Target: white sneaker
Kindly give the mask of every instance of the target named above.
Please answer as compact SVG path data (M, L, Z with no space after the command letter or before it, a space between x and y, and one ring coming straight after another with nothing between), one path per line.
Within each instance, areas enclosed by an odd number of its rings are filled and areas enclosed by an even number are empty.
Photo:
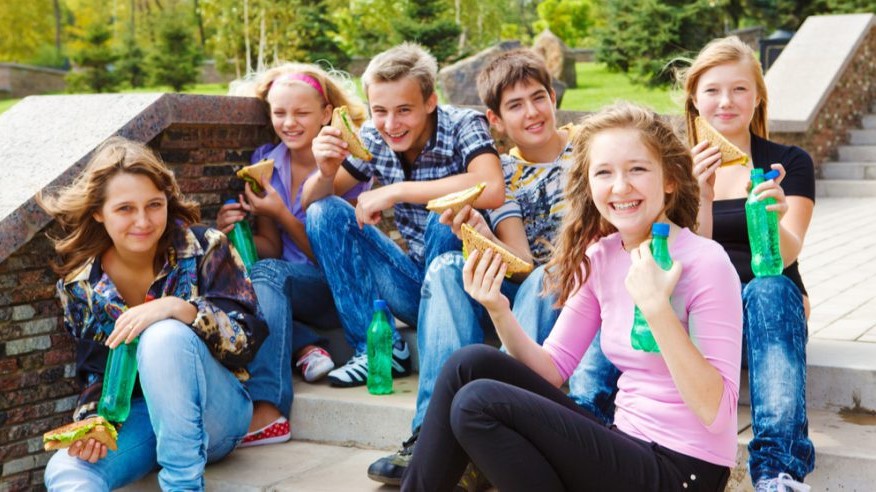
M295 365L300 371L305 381L312 383L318 381L329 373L335 366L328 352L320 347L314 346L299 358Z
M328 373L328 379L332 386L341 387L352 387L365 385L367 382L368 368L367 353L362 353L353 356L342 366Z
M777 477L768 479L760 479L755 485L755 492L810 492L810 486L795 480L787 473L780 473Z

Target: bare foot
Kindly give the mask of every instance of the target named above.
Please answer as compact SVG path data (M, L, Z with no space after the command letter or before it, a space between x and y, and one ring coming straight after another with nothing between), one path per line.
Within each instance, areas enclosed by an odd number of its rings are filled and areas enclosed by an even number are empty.
M282 415L274 405L264 401L258 401L254 403L252 418L249 427L248 432L253 432L262 429L274 421Z

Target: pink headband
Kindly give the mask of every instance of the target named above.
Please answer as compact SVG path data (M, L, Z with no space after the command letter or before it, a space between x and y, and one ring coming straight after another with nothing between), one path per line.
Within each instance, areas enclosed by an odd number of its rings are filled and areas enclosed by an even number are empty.
M309 75L302 73L290 73L279 76L272 84L272 88L277 81L285 81L289 82L294 81L300 81L307 84L313 88L321 95L324 100L328 100L321 85L317 79Z

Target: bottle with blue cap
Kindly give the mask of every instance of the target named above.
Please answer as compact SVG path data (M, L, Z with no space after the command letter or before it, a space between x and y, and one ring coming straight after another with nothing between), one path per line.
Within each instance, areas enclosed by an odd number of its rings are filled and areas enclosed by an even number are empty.
M368 367L367 386L369 393L379 395L391 394L393 390L392 369L393 337L392 327L389 322L387 302L378 298L373 304L374 312L373 317L368 329L366 338Z
M649 325L638 306L634 308L634 319L631 331L631 345L633 349L648 352L656 353L660 351ZM669 270L673 264L669 253L668 244L668 238L670 227L667 223L656 222L652 226L652 239L650 245L650 250L654 259L658 266L664 270Z
M122 423L126 421L130 413L132 392L134 388L137 374L137 351L139 336L129 343L123 342L109 352L103 380L101 396L98 405L98 414L111 422Z
M251 228L249 223L246 219L236 222L232 229L227 235L229 239L241 258L248 272L254 263L259 260ZM224 204L232 204L238 202L233 199L229 199Z
M766 207L776 203L775 199L771 197L759 200L753 190L764 181L778 177L779 173L775 170L764 173L762 169L756 168L751 170L751 190L745 204L745 209L749 242L751 250L751 267L755 277L776 276L782 274L784 267L781 255L778 216L777 211L767 211Z

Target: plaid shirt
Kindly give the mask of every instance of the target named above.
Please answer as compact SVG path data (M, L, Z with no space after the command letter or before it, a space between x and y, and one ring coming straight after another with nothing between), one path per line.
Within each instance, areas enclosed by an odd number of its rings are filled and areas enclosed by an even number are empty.
M436 131L412 165L405 166L400 155L392 151L382 138L371 121L366 122L360 133L362 140L373 156L372 161L364 161L350 156L343 164L345 169L358 180L367 181L374 175L384 185L405 181L429 181L464 173L472 159L484 153L492 153L498 155L484 114L468 109L440 106L435 111L437 120ZM423 204L397 203L394 207L394 217L399 231L408 243L410 257L420 265L424 260L424 234L426 221L429 213Z

